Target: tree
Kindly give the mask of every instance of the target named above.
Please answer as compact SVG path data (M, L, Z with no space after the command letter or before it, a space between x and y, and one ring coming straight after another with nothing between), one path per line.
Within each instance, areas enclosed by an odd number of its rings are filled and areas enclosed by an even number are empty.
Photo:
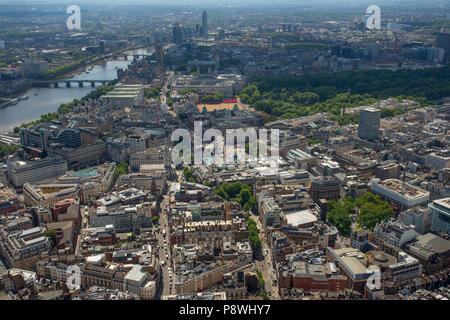
M342 235L346 236L350 233L351 229L352 220L350 216L358 211L359 213L358 220L358 224L362 227L373 230L377 223L388 220L394 213L392 208L389 204L370 192L366 192L362 197L354 199L350 197L343 200L335 201L330 201L328 208L327 219L336 226Z
M21 147L17 145L15 145L10 146L0 143L0 159L3 159L4 157L14 153Z
M223 93L218 92L216 93L207 95L200 98L200 102L222 102L224 98L224 97Z
M186 166L183 170L183 174L185 178L185 179L189 180L192 176L192 170L191 170L187 167Z
M160 96L161 88L162 90L161 86L157 86L153 88L149 88L144 90L144 95L145 93L146 98L158 98Z
M351 230L352 221L350 217L350 212L341 201L337 202L331 200L329 211L327 215L327 219L336 226L340 233L345 236L348 236Z
M53 229L49 229L44 232L46 233L44 233L47 238L49 238L53 248L54 247L57 245L57 241L56 237L57 235L57 231Z
M117 179L120 175L127 174L129 171L129 165L125 162L120 162L116 169L114 173L114 178Z
M257 270L257 274L259 287L263 290L265 289L265 282L261 271L259 270Z
M254 107L272 116L284 118L290 118L314 114L320 112L327 112L337 116L341 116L341 111L344 107L348 109L371 104L385 98L410 99L419 101L424 106L439 104L440 98L447 96L450 89L450 65L442 68L429 68L421 70L400 70L396 71L378 70L358 71L334 73L332 78L325 74L309 74L300 76L286 75L255 78L253 82L241 91L240 95L241 101ZM403 110L382 110L382 117L388 117L402 113ZM337 119L342 123L355 123L355 118L345 115Z
M214 188L214 192L226 200L232 200L237 201L241 205L244 210L254 210L257 208L257 204L256 197L252 196L252 187L238 181L233 183L224 182L224 183Z
M392 217L394 213L392 206L388 203L382 200L378 197L371 193L365 193L362 197L356 200L359 210L358 224L373 231L375 225L383 221L385 221Z
M270 298L265 291L262 291L257 295L263 298L265 300L271 300Z

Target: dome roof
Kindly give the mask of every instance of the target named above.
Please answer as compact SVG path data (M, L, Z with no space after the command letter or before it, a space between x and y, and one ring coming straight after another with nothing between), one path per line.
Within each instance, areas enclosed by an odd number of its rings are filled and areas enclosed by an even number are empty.
M388 261L388 257L383 253L379 252L374 255L375 260L379 262L384 263Z

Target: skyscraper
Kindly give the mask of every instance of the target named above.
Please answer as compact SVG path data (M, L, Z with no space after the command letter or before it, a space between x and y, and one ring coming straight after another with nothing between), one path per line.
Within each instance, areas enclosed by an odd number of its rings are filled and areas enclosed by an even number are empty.
M437 34L435 46L438 48L441 48L445 50L444 57L444 61L446 61L450 59L450 33L446 33L440 32L442 33Z
M164 71L164 52L162 44L159 41L155 46L155 55L158 68L162 71L163 69Z
M207 37L208 33L207 20L207 12L205 11L203 11L202 16L202 25L201 34L203 37Z
M380 110L370 107L360 110L359 114L358 135L361 139L374 140L378 139L379 135L380 122L381 114Z
M175 23L173 27L173 33L172 31L173 41L174 43L179 44L181 41L181 28L179 24L177 23Z

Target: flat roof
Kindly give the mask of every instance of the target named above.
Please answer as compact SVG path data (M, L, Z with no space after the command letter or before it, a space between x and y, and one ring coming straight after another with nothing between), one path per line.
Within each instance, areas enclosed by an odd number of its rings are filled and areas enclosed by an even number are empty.
M312 214L310 210L306 209L308 210L304 210L291 213L287 213L285 214L287 221L287 223L295 227L310 223L316 222L317 221L317 217L313 214Z
M129 280L139 282L143 280L145 278L146 274L143 272L142 271L142 266L138 265L135 265L127 274L125 277L125 280Z
M414 186L397 179L387 179L382 181L376 182L379 185L385 188L389 189L402 195L406 197L410 197L413 198L428 194L422 189Z

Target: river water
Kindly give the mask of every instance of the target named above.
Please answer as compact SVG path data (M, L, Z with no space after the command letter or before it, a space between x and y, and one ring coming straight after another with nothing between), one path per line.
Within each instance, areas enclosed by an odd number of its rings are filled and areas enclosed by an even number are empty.
M6 133L12 131L14 127L23 123L39 119L41 115L51 112L55 112L61 104L70 102L74 99L79 99L95 89L88 83L84 83L84 87L80 88L77 83L73 83L70 88L67 89L62 79L58 88L34 88L27 91L23 96L27 95L29 98L20 102L16 105L10 106L4 109L0 110L0 133ZM73 74L70 80L112 80L117 79L117 68L127 68L134 56L130 55L127 60L110 60L94 66L92 70L79 71ZM149 54L153 53L153 48L135 50L132 54ZM96 86L101 85L97 82Z

